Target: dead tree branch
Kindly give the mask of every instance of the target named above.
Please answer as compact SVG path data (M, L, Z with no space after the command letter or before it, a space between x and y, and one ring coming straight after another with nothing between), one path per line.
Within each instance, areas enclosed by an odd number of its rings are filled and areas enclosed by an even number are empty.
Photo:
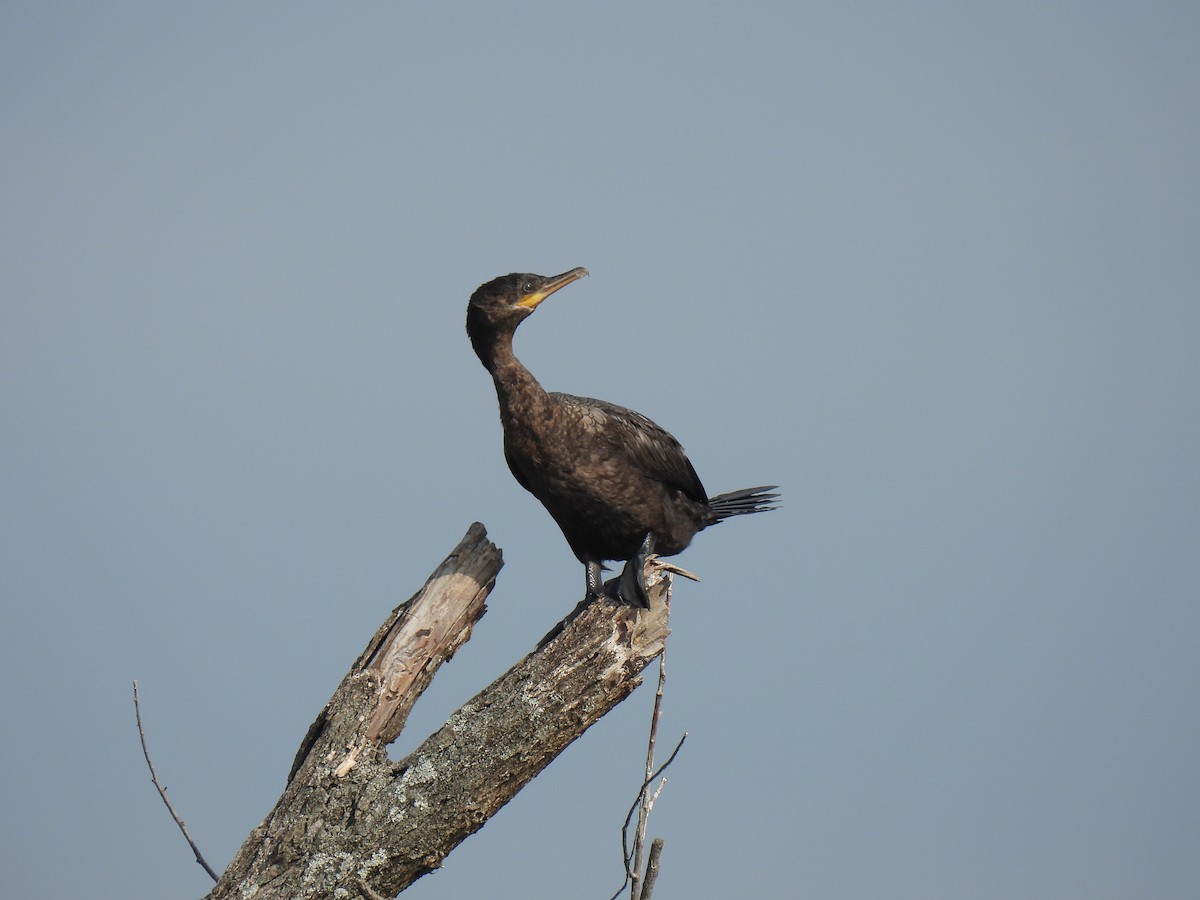
M171 815L193 852L197 863L202 866L214 881L218 881L219 877L206 861L190 833L184 821L175 809L168 796L166 789L160 782L154 765L149 752L142 722L137 680L133 680L133 699L137 728L142 749L150 774L152 783L156 789Z
M660 870L660 862L664 841L660 836L652 841L646 868L646 874L638 900L651 900L652 892Z
M640 900L641 895L643 854L650 812L659 792L665 784L665 779L653 796L648 794L644 786L641 792L642 800L640 805L632 855L632 865L630 876L632 881L631 900ZM653 779L655 753L666 679L666 649L664 643L664 651L659 655L658 666L658 679L650 724L645 769L646 784ZM669 574L666 578L667 587L666 602L669 606L671 591L671 582Z
M644 802L650 785L674 762L688 736L686 731L681 737L666 762L644 781L625 818L621 833L621 838L625 875L623 882L609 900L617 900L631 880L634 850L630 848L628 830L635 814ZM666 779L664 777L650 799L649 804L651 808L665 785Z
M264 822L253 831L210 895L213 900L253 897L257 900L391 897L437 866L451 850L481 826L565 748L638 686L641 672L661 651L669 629L662 578L649 577L652 608L641 611L600 601L580 607L559 632L451 715L445 725L402 761L391 763L383 749L398 735L417 697L429 684L437 667L468 639L502 564L500 553L477 523L421 590L382 625L309 730L299 750L285 792Z

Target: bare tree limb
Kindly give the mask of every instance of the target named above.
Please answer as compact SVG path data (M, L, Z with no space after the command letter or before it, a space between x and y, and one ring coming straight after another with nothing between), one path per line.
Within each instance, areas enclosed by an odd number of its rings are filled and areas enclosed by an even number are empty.
M666 641L659 656L658 678L649 731L644 780L622 826L621 837L625 878L610 900L617 900L628 883L631 900L648 900L651 881L657 877L663 840L659 838L652 843L651 854L643 874L642 861L649 816L666 783L665 776L651 795L647 793L649 786L674 760L687 737L685 732L665 763L656 772L654 766L658 729L661 718L666 679ZM652 566L661 573L665 588L664 602L669 611L672 588L671 573L680 574L698 581L694 575L655 558ZM632 848L628 842L628 829L635 810L639 812Z
M383 749L400 731L416 698L430 682L437 667L468 639L502 563L500 553L477 523L421 590L383 624L309 730L296 757L286 790L267 819L251 834L210 895L213 900L253 897L257 900L307 900L393 896L436 867L453 848L482 825L567 746L639 685L641 671L660 653L669 630L662 578L649 573L651 609L642 611L601 601L580 606L542 645L450 716L445 725L402 761L391 763Z
M665 783L665 778L663 783L655 793L653 798L648 796L644 787L641 793L641 799L634 841L632 866L629 871L632 882L631 893L631 900L640 900L641 894L642 864L644 847L649 815L654 801ZM659 655L658 678L650 725L645 770L646 783L653 779L655 751L666 678L666 657L665 650ZM667 586L667 604L670 605L671 583L669 574L666 578Z
M136 721L140 742L153 784L193 852L197 863L202 866L214 881L218 881L219 877L209 865L190 834L184 821L175 809L167 795L166 789L159 781L156 770L149 753L141 716L137 680L133 680L133 699Z
M685 731L666 761L642 785L625 818L621 834L623 858L625 866L625 879L610 900L617 900L630 880L632 868L632 851L629 847L628 836L629 825L643 800L650 783L669 767L674 762L688 735ZM651 807L665 783L665 779L653 796L651 802Z
M660 862L664 841L660 836L652 841L646 868L645 878L639 900L651 900L652 891L660 870Z

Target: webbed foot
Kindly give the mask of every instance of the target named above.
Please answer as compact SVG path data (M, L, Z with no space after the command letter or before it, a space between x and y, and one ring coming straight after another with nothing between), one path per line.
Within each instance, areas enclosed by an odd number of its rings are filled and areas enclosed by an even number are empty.
M607 581L602 588L607 596L629 605L640 608L650 608L650 602L645 580L645 566L647 559L653 555L654 545L653 534L648 532L635 555L626 562L619 577Z

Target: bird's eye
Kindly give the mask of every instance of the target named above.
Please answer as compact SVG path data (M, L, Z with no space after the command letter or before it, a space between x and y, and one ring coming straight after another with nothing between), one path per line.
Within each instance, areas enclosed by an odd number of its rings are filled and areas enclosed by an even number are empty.
M523 293L528 294L532 294L535 290L533 282L528 281L523 284L521 289Z

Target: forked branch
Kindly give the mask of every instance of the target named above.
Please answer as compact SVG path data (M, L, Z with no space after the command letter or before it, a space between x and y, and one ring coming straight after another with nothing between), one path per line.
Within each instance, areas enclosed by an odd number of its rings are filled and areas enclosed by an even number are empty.
M398 735L416 698L428 685L439 665L468 639L502 564L500 553L477 523L418 593L382 625L309 730L297 754L286 789L271 814L251 834L210 895L213 900L253 896L257 900L391 897L436 867L453 848L482 825L564 749L642 683L640 673L660 653L669 630L662 576L648 578L652 608L640 611L599 601L579 607L554 635L449 717L447 723L405 759L392 763L384 749Z

